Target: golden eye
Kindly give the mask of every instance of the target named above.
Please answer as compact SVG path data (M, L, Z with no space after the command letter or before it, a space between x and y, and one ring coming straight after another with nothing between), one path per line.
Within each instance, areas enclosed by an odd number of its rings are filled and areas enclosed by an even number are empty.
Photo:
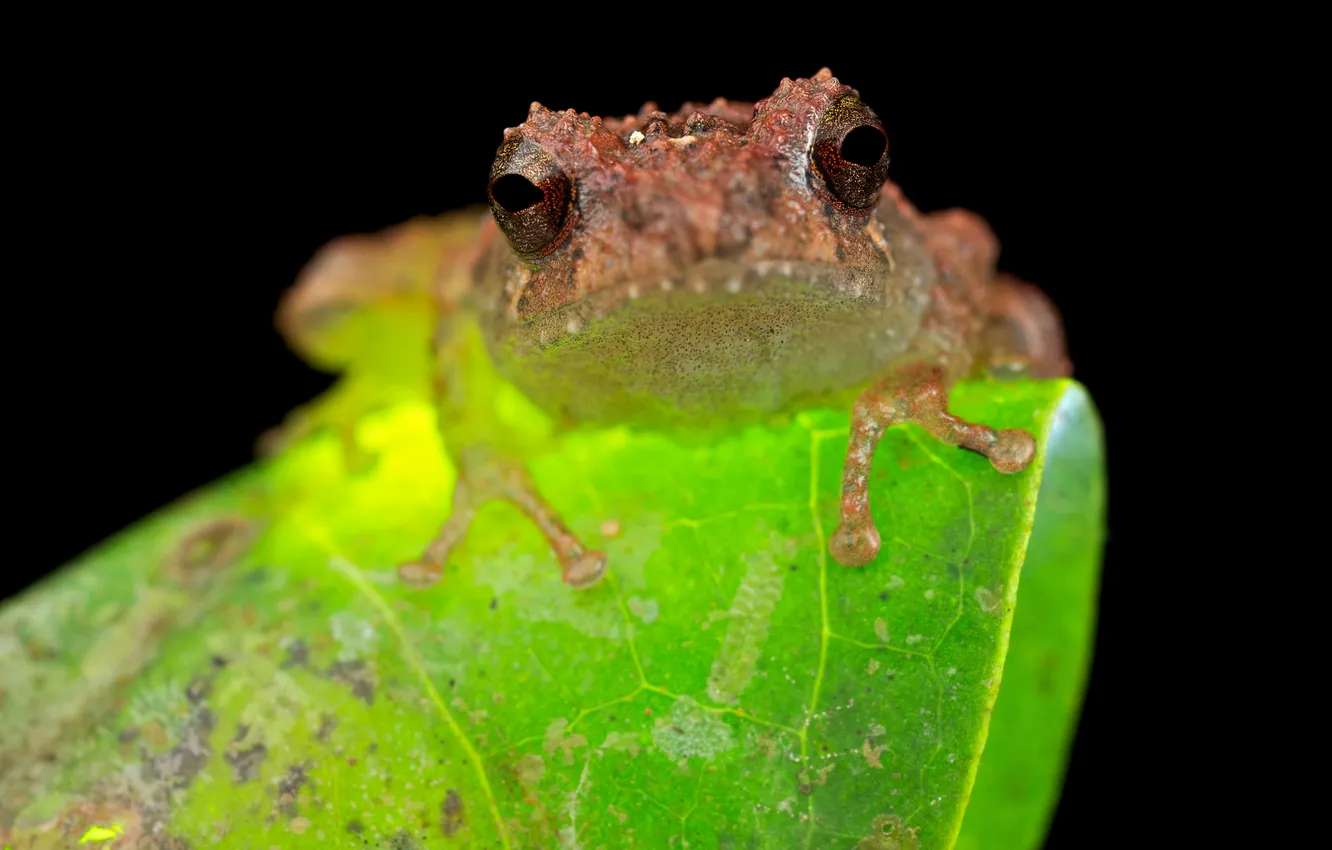
M572 220L574 189L572 181L540 147L521 138L502 143L490 173L488 196L493 216L515 250L526 256L539 256L557 247L568 233Z
M849 95L835 102L825 111L810 155L815 172L823 180L829 193L848 208L865 209L873 206L887 177L888 158L886 134L878 117L855 96Z

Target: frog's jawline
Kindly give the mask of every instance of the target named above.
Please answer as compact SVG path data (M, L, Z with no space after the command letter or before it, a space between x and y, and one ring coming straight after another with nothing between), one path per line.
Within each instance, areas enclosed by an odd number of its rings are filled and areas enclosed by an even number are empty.
M492 349L501 372L547 411L584 424L635 424L657 427L702 426L760 419L812 398L823 398L870 380L907 347L928 304L929 279L925 275L875 273L810 262L741 263L710 259L681 278L619 284L516 327Z

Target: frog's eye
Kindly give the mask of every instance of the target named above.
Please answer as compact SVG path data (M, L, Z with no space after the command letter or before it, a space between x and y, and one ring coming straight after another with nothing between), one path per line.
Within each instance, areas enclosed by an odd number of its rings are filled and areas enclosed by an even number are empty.
M833 197L847 207L863 209L873 206L886 179L888 163L886 134L878 117L855 96L846 96L829 106L824 114L816 136L811 156L815 172L822 178Z
M494 218L516 251L525 255L541 255L557 247L568 233L573 217L574 186L571 180L539 146L520 138L505 141L500 148L490 173L488 196Z

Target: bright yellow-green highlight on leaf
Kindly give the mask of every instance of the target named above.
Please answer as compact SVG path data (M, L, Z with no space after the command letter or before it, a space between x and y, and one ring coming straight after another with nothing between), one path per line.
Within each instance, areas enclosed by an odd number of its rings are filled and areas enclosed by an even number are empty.
M123 834L123 828L117 824L111 827L91 826L80 839L79 843L82 844L93 842L99 843L111 840Z
M843 569L827 555L849 425L846 411L808 410L786 421L694 442L620 429L554 435L529 462L540 488L584 541L609 553L607 579L583 592L567 589L542 537L510 505L486 505L439 585L424 590L402 585L394 568L417 555L448 514L452 477L428 403L400 403L360 422L357 448L374 461L349 472L341 441L317 434L140 522L0 610L0 833L17 850L69 846L90 820L122 824L125 843L164 835L196 847L540 848L663 847L830 848L1038 848L1055 801L1084 683L1093 627L1104 496L1099 422L1085 393L1075 382L964 383L952 395L956 414L995 426L1030 428L1040 447L1031 468L1009 477L909 426L891 429L878 450L871 496L885 546L865 569Z

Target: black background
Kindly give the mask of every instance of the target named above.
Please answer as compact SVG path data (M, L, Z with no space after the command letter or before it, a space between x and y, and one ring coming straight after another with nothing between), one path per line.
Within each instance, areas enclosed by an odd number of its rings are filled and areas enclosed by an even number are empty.
M785 76L806 76L826 64L877 110L888 128L893 178L923 211L961 205L987 217L1003 244L1000 267L1044 287L1064 314L1074 368L1102 410L1109 445L1111 532L1104 573L1097 652L1088 699L1049 848L1092 847L1115 806L1103 777L1133 751L1121 730L1135 612L1122 572L1144 553L1132 530L1134 431L1128 410L1134 391L1122 358L1136 305L1123 290L1123 222L1136 215L1152 188L1122 153L1133 141L1135 87L1120 63L1071 45L1056 53L1039 44L925 57L881 49L746 50L701 60L706 50L654 44L584 52L544 49L529 63L521 51L482 58L377 50L294 42L196 53L192 47L128 49L79 69L22 133L47 162L26 174L39 185L29 215L35 238L18 252L37 261L16 287L10 333L27 339L6 383L11 408L32 412L11 420L12 483L24 497L20 530L32 547L4 571L0 595L9 595L132 521L251 459L254 437L330 383L286 350L270 319L277 297L315 250L332 237L484 200L485 177L503 128L523 121L530 101L599 114L632 113L647 98L670 110L684 100L761 99Z

